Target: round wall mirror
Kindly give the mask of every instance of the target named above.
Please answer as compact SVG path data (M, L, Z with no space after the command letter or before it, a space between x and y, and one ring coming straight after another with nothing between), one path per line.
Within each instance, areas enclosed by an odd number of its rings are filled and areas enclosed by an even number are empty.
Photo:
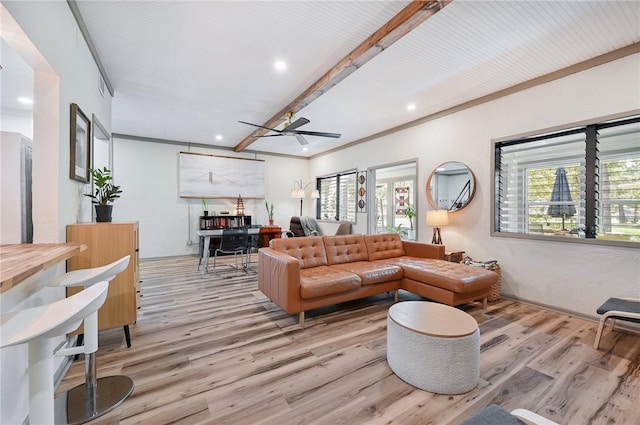
M445 162L437 167L430 175L427 182L427 198L429 202L433 207L438 209L447 210L451 212L459 210L467 206L474 196L476 187L476 182L475 177L471 170L464 164L459 162Z

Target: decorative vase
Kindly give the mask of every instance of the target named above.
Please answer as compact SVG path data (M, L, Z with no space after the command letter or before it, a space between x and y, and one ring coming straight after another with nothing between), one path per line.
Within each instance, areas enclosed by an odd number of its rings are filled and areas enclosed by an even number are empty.
M273 227L274 225L274 221L273 219L269 219L268 222L270 227Z
M111 222L112 220L112 211L113 205L95 205L96 218L96 222Z
M204 210L203 213L206 218L208 215L208 211L206 210Z

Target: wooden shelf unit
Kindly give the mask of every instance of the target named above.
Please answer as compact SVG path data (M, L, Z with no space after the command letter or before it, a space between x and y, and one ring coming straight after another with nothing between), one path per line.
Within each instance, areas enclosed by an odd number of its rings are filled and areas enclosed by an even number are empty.
M99 330L120 327L125 327L136 322L140 299L139 246L139 227L138 222L114 222L110 223L80 223L67 226L67 242L81 242L88 246L86 250L67 260L67 271L97 267L111 263L125 256L130 254L130 262L127 268L110 282L107 298L104 304L98 311ZM67 297L78 292L83 288L67 288ZM75 333L83 333L82 325Z
M251 216L225 215L217 215L213 216L199 216L199 230L204 230L225 229L247 227L251 226ZM210 241L210 255L213 256L213 252L219 245L220 238L212 237ZM201 257L204 244L203 241L203 237L200 237L199 246L199 254Z
M234 228L247 227L251 225L251 216L242 216L218 215L216 216L200 216L200 221L199 230L206 230L221 229Z

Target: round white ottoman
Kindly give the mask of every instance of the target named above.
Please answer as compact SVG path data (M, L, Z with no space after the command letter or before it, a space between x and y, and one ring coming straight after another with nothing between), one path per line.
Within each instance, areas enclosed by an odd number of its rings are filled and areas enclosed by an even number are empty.
M396 375L406 382L425 391L441 394L459 394L467 392L476 387L479 381L480 365L480 335L477 322L472 316L458 309L441 304L423 301L405 301L393 305L389 310L387 318L387 360L390 367Z

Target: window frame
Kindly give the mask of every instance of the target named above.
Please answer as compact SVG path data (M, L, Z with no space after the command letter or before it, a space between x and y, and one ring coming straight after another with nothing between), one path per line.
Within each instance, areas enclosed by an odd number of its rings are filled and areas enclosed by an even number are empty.
M340 207L342 203L339 194L341 193L340 188L340 176L354 175L354 182L357 177L357 169L351 169L316 177L316 188L320 193L320 197L316 205L316 220L321 222L340 223L347 223L356 224L357 220L357 210L356 206L357 198L357 184L354 185L354 190L353 194L354 200L353 204L354 212L353 221L345 219L341 219L340 217L332 219L328 219L321 217L323 198L322 200L321 181L324 180L336 178L336 192L338 196L335 203L336 207L335 215L339 215Z
M604 246L609 246L640 249L640 242L634 241L626 241L591 238L572 238L530 233L502 232L497 230L499 226L498 203L496 191L496 185L500 171L495 167L499 163L497 147L544 139L554 136L572 134L578 132L585 132L585 145L587 153L581 161L585 163L587 167L598 167L595 151L586 146L592 143L596 143L597 129L609 128L627 122L637 120L640 113L640 108L626 112L589 120L567 124L521 134L493 139L491 145L491 175L490 236L504 238L536 240ZM585 222L590 223L595 222L596 206L599 202L602 206L602 200L597 200L595 196L597 182L594 174L587 172L585 178ZM526 206L524 201L522 207ZM617 120L618 122L610 123Z

